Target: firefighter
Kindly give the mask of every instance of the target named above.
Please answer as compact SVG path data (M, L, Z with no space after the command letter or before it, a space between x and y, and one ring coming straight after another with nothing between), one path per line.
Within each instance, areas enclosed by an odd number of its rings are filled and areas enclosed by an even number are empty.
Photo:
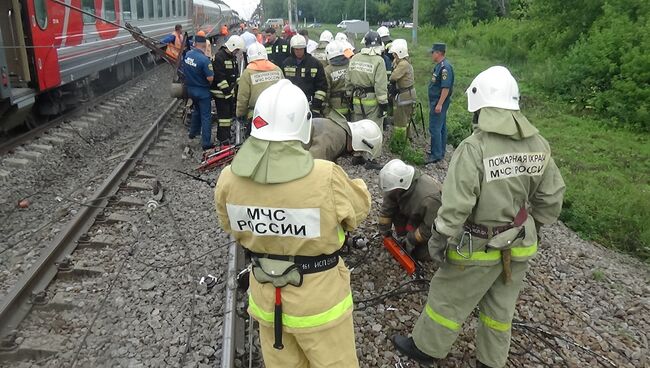
M335 162L338 157L348 153L352 153L357 156L368 156L367 158L371 160L377 157L382 143L382 133L373 121L367 119L356 122L348 122L347 119L335 111L329 113L327 118L317 118L313 119L312 139L310 145L306 146L314 158ZM369 169L377 169L374 167L369 167Z
M194 110L192 114L191 124L189 132L189 138L192 139L201 132L201 145L204 150L212 148L211 139L211 104L210 85L214 78L213 68L209 58L205 54L206 39L202 36L196 35L194 39L195 48L186 53L182 66L184 77L184 82L189 96L192 100Z
M393 99L395 108L394 113L394 125L393 138L403 136L405 142L410 133L407 130L412 113L414 105L417 100L416 93L414 86L414 70L409 61L408 49L406 40L402 39L396 39L392 44L390 52L393 56L394 61L393 66L393 72L390 78L390 84L391 98Z
M281 38L277 37L275 28L270 27L265 30L267 41L265 45L269 61L270 61L276 65L281 67L283 62L290 54L289 43Z
M300 35L296 35L291 38L291 49L292 55L285 59L282 65L284 76L301 89L305 94L310 102L311 107L314 112L319 114L322 113L323 103L326 98L328 87L327 81L322 64L312 56L306 52L306 41L304 37Z
M390 37L390 33L389 29L385 26L382 26L377 29L377 33L378 33L381 39L382 43L384 47L384 51L390 58L391 56L391 63L394 59L392 57L390 50L393 41L392 41Z
M331 31L325 30L320 34L318 46L317 47L312 54L315 58L319 60L325 68L328 64L326 50L327 45L334 41Z
M253 43L247 50L249 63L241 76L238 88L237 98L236 115L240 121L249 121L252 119L253 111L257 100L262 91L263 91L284 77L282 71L278 66L268 61L265 47L258 43Z
M167 45L166 48L165 53L176 61L183 48L183 39L182 24L176 24L174 28L174 32L165 37L160 42Z
M384 61L381 56L383 46L377 32L371 31L364 36L364 43L366 47L362 49L360 53L353 56L350 62L346 79L346 89L348 96L352 96L353 100L353 113L352 120L355 121L368 118L376 122L380 128L383 127L383 118L387 110L388 104L388 100L386 70Z
M251 135L244 143L231 164L221 171L215 191L215 200L221 227L250 252L253 266L249 289L248 312L259 324L260 341L265 367L270 368L301 367L358 367L352 318L353 304L350 283L350 272L338 254L345 238L344 232L355 229L365 220L370 208L370 195L362 179L351 180L339 166L329 161L314 159L301 145L310 141L311 115L307 99L302 91L287 80L282 80L262 92L256 104Z
M298 33L288 24L286 24L283 29L282 34L283 37L286 42L290 42L291 38Z
M442 192L442 204L435 219L428 247L431 257L442 264L431 281L427 303L416 324L411 337L394 336L393 341L398 350L410 357L426 364L446 356L460 333L463 322L478 304L479 310L476 338L477 367L499 368L506 365L510 343L512 320L518 295L523 286L529 260L538 252L538 232L541 225L556 222L561 210L565 186L559 170L552 159L549 144L519 110L519 87L507 68L494 66L479 74L467 88L468 110L473 113L477 128L471 136L462 141L454 152Z
M384 193L382 205L379 216L378 223L380 233L385 234L391 233L394 224L395 233L400 237L406 236L407 248L414 259L421 261L427 261L431 259L428 253L427 244L431 235L431 228L437 212L441 204L441 185L436 180L398 159L392 159L380 171L379 179L380 187Z
M349 60L343 55L343 44L339 41L334 41L329 43L326 49L328 64L324 70L328 85L327 103L328 109L332 109L349 119L350 115L350 105L348 97L346 95L345 80L348 70Z
M217 139L221 142L229 142L231 134L231 122L235 114L235 88L237 84L239 76L239 69L237 59L237 53L244 48L244 40L238 35L229 36L229 38L215 55L213 62L213 68L215 73L215 77L211 87L211 91L214 97L218 122Z

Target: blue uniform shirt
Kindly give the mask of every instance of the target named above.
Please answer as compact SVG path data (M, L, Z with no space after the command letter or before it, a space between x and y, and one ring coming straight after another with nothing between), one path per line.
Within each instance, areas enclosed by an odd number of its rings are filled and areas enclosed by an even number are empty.
M214 76L210 60L200 49L191 49L185 56L183 66L184 81L187 87L199 87L204 88L209 92L210 82L205 78Z
M429 102L432 104L436 104L440 97L442 88L449 88L449 93L445 102L445 104L449 103L453 91L454 77L453 67L452 66L447 59L444 59L434 67L431 80L428 87Z

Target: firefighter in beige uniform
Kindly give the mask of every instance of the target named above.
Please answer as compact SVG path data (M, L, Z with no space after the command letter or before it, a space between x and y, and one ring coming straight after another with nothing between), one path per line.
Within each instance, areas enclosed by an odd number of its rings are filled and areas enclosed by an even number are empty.
M309 142L311 123L310 108L303 92L287 80L281 80L263 92L256 103L252 132L231 163L220 175L215 193L217 211L221 226L251 253L253 276L250 281L249 312L260 324L260 341L266 368L305 367L358 367L352 318L353 303L350 285L350 272L337 254L345 239L344 232L356 228L368 215L370 204L370 195L364 182L359 179L351 180L341 168L332 162L314 159L301 146Z
M383 128L383 118L388 108L388 99L386 69L385 62L381 55L383 48L379 35L373 31L369 31L364 38L365 48L351 58L346 79L346 89L348 93L353 99L353 114L351 120L356 121L367 118L375 121L380 128Z
M413 111L413 107L416 100L416 91L414 87L414 70L408 59L408 51L406 39L396 39L392 44L390 52L394 56L393 71L390 77L392 96L395 99L394 104L395 108L394 113L394 136L401 135L408 136L407 128Z
M349 100L346 95L346 88L345 81L348 70L349 60L344 56L343 43L339 41L333 41L328 44L326 50L327 58L329 63L324 69L328 85L327 102L327 110L333 109L344 116L349 120L350 114L350 107Z
M565 186L559 170L552 159L549 144L519 110L519 90L515 80L505 67L491 67L477 76L467 90L469 111L474 113L478 127L473 134L462 142L454 153L442 191L442 205L435 220L429 247L432 258L444 261L432 279L427 302L413 330L413 337L393 336L393 342L401 352L425 364L446 356L460 332L463 322L478 303L479 309L479 322L476 337L477 367L501 368L506 364L511 339L511 323L519 293L523 286L529 261L538 252L537 235L539 226L555 222L560 213Z
M238 89L236 111L236 116L242 121L249 121L252 119L253 111L257 100L262 91L263 91L283 78L282 69L269 61L265 47L261 44L256 42L248 47L247 52L249 63L240 78Z
M306 147L315 159L321 159L336 162L337 158L351 152L355 155L364 155L367 160L371 160L377 157L382 143L382 133L373 121L368 119L355 122L348 122L347 119L335 111L331 111L326 118L316 118L312 120L312 136L310 144L304 146Z
M328 64L328 62L326 53L326 49L329 44L334 41L333 35L330 31L326 30L320 34L318 45L317 48L311 53L325 68Z

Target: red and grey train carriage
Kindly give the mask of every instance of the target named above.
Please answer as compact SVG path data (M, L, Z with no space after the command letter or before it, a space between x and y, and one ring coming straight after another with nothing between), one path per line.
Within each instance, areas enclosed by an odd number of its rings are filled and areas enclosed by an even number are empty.
M172 32L175 24L181 24L190 35L199 29L209 32L208 36L215 36L223 24L231 26L239 23L238 15L225 4L219 1L203 0L60 0L72 7L97 15L101 20L50 0L1 0L0 8L0 131L31 121L35 114L46 115L55 115L76 104L85 96L91 82L105 79L112 82L125 80L133 75L137 59L147 55L149 51L133 39L129 32L112 24L123 25L127 22L138 28L147 36L159 39Z

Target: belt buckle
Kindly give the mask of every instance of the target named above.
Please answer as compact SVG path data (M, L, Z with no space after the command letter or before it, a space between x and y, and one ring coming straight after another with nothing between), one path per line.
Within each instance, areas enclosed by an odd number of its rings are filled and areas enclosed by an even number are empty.
M470 231L465 230L462 234L459 244L456 245L456 251L458 255L465 259L469 259L472 257L473 253L473 244L472 235ZM463 247L464 243L465 236L468 236L468 243L469 253L467 256L462 253L460 249Z

